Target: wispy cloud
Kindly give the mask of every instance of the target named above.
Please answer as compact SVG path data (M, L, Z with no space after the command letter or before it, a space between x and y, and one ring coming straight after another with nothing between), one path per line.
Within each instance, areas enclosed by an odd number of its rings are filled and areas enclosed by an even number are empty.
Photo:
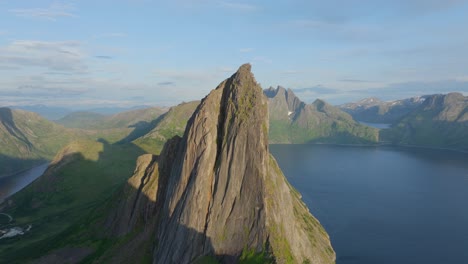
M322 86L323 85L316 85L318 86L307 88L301 88L291 89L295 92L299 94L303 94L305 93L318 95L331 94L336 94L340 92L340 90L335 89Z
M163 86L170 86L175 84L175 82L165 81L167 82L160 82L156 85Z
M99 59L110 60L114 58L112 56L102 55L98 55L93 57Z
M300 32L308 32L308 35L312 33L323 39L329 39L364 42L380 40L385 37L385 35L377 24L367 24L346 20L348 19L329 20L321 18L306 18L304 19L297 19L286 22L286 30L296 30Z
M258 9L258 7L254 5L247 3L238 2L230 1L220 1L219 4L223 7L230 9L244 11L254 11Z
M373 81L366 80L356 79L343 79L339 80L340 82L355 83L372 83Z
M39 8L17 9L10 9L9 11L17 16L22 17L29 18L44 19L52 21L56 21L58 18L67 17L76 17L78 16L72 12L75 10L74 6L68 3L54 2L49 7L43 8Z
M5 97L16 97L23 98L27 97L34 98L48 98L52 97L57 98L66 98L75 97L86 93L90 90L86 88L75 88L53 87L44 86L37 84L24 84L19 86L15 89L5 90L0 90L0 96Z
M0 46L0 66L5 67L41 67L53 71L66 71L70 72L83 73L86 71L87 67L84 62L85 55L81 48L81 43L76 41L69 41L53 42L30 40L16 40L5 46Z

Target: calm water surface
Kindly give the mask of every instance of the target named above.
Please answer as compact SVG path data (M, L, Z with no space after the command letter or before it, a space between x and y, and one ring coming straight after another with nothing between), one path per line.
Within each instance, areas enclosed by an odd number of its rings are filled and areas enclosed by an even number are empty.
M359 123L372 127L380 129L384 129L392 127L391 126L391 124L379 123L372 123L359 121Z
M4 178L0 178L0 204L6 198L17 192L28 185L30 183L43 174L43 173L47 168L48 164L44 164L33 168L27 171L11 176Z
M330 234L333 246L337 253L337 264L433 264L468 263L468 154L441 150L381 147L352 147L317 145L271 145L270 149L290 182L302 193L304 201Z

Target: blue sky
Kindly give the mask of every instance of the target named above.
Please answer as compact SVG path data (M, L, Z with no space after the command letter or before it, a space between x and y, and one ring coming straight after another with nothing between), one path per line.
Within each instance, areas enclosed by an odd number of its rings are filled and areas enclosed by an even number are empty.
M318 1L312 0L266 1L179 0L167 1L134 0L110 1L52 1L0 0L0 105L22 105L39 104L80 108L87 107L150 105L170 106L185 101L200 99L245 62L251 62L257 80L264 88L280 85L296 90L297 95L307 103L319 98L338 104L373 96L388 100L426 94L456 91L468 93L468 1L456 0L376 0Z

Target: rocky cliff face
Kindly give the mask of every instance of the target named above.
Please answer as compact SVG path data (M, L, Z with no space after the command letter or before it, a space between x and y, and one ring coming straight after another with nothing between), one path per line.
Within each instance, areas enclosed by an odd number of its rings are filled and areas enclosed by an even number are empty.
M225 263L236 263L252 255L263 256L265 261L281 263L333 263L336 258L328 236L319 223L309 212L296 191L289 185L268 149L268 104L261 88L256 82L251 72L251 65L245 64L235 74L223 82L203 100L189 121L183 137L173 139L166 144L158 160L151 156L142 157L134 176L129 180L129 187L116 212L110 219L114 219L110 225L117 236L134 232L139 221L146 227L154 225L154 234L153 263L189 263L200 262L207 257Z

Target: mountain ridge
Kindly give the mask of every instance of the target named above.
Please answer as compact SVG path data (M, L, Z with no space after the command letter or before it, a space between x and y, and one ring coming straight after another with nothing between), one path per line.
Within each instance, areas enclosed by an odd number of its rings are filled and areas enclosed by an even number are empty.
M316 99L312 104L307 104L303 102L294 94L292 90L278 86L276 89L271 87L265 91L265 95L269 98L270 117L270 139L271 143L316 143L371 144L377 143L378 139L377 130L357 123L350 115L331 105L320 99Z
M365 98L354 103L348 103L337 106L342 110L350 114L355 120L372 123L387 123L392 124L397 122L406 115L421 105L430 95L424 95L422 96L417 96L409 98L386 102L375 97Z

